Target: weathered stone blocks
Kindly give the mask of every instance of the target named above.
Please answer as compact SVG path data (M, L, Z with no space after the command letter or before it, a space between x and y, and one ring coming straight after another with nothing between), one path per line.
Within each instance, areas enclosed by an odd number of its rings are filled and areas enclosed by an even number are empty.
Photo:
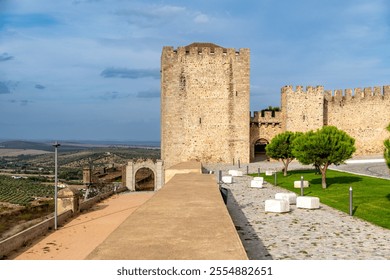
M306 196L298 196L296 199L296 204L297 208L314 209L318 209L320 206L320 200L318 197Z
M285 212L290 212L290 206L287 200L281 199L270 199L265 201L265 212L286 213Z
M251 181L251 187L256 188L262 188L263 186L264 178L262 177L254 177Z
M234 183L233 182L233 177L231 176L222 176L222 182L228 184Z
M239 177L243 176L243 172L238 170L229 170L228 173L229 175Z
M283 199L288 201L290 205L291 204L296 204L297 195L295 193L289 192L291 193L276 193L275 195L275 199Z
M298 181L294 181L294 188L301 188L301 182L300 180ZM309 182L305 180L303 182L303 187L305 188L309 187Z
M262 181L263 183L264 179L263 177L254 177L253 180L258 181Z
M251 180L251 187L254 188L263 188L263 181L257 180Z

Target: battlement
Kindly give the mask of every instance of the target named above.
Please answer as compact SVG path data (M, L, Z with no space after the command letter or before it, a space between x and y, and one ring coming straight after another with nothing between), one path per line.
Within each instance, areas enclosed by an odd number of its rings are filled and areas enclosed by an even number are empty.
M323 94L326 101L333 101L350 100L357 99L355 100L366 99L371 99L375 98L382 99L390 99L390 85L369 87L362 88L330 90L324 90L324 86L317 86L315 87L311 86L307 86L305 91L302 86L296 86L294 91L293 86L289 85L285 86L281 89L282 94L312 94L316 93Z
M390 99L390 86L386 85L381 87L379 86L360 88L349 89L341 90L327 90L324 92L324 96L327 101L353 100L354 99L360 100L367 99Z
M264 124L280 124L282 121L282 112L278 111L263 111L265 112L259 111L254 111L253 114L250 119L251 123Z
M183 47L178 47L176 50L174 47L170 46L163 47L163 53L167 54L171 56L180 56L209 55L233 56L248 55L249 53L249 48L240 48L238 51L234 48L226 48L210 43L193 43Z
M297 93L309 93L307 94L314 93L323 93L324 91L324 87L320 85L319 85L315 87L311 86L307 86L305 91L303 87L303 86L300 85L296 86L295 91L292 85L285 85L281 90L282 94Z

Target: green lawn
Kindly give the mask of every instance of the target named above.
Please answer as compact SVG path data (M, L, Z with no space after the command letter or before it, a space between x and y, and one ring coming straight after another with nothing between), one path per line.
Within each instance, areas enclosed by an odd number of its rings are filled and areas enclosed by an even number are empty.
M390 180L381 179L328 170L327 175L327 189L322 189L321 184L321 175L315 174L315 170L297 170L295 171L289 171L287 178L280 172L277 173L277 185L294 192L300 195L300 189L294 189L294 181L300 180L301 176L310 183L310 187L304 189L304 195L311 196L316 196L320 198L320 202L349 214L349 189L351 185L353 189L353 215L360 218L385 228L390 229ZM274 176L265 176L265 174L261 174L267 182L274 184ZM257 176L257 174L252 174L252 176Z

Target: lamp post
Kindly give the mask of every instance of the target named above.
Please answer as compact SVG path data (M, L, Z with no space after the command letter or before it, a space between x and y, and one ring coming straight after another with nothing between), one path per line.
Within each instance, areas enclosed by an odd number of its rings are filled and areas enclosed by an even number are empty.
M54 222L54 227L56 231L57 229L57 215L58 217L57 210L57 198L58 192L57 194L58 184L58 166L57 162L58 154L58 147L60 147L60 144L56 141L54 145L53 143L53 147L55 148L55 188L54 201L55 205Z

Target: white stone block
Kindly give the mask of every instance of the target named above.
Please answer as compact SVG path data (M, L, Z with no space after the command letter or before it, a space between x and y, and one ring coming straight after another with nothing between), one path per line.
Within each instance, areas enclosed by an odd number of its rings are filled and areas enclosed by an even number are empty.
M222 176L222 182L228 184L234 183L233 182L233 177L231 176Z
M296 204L297 195L295 193L289 192L291 193L276 193L275 195L275 199L283 199L288 201L290 205L291 204Z
M273 212L280 213L289 212L290 210L290 206L287 200L281 199L270 199L265 201L265 212Z
M254 177L253 180L258 181L264 182L264 178L262 177Z
M273 175L273 171L267 170L265 174L267 176L272 176Z
M228 173L229 175L239 177L243 176L243 172L238 170L229 170Z
M263 186L263 181L257 180L251 180L251 187L254 188L262 188Z
M320 206L320 201L318 197L304 196L298 196L296 200L296 204L297 208L314 209L318 209Z
M300 180L298 181L294 181L294 188L301 188L301 182ZM309 182L306 180L304 180L303 183L303 187L305 188L309 187Z

